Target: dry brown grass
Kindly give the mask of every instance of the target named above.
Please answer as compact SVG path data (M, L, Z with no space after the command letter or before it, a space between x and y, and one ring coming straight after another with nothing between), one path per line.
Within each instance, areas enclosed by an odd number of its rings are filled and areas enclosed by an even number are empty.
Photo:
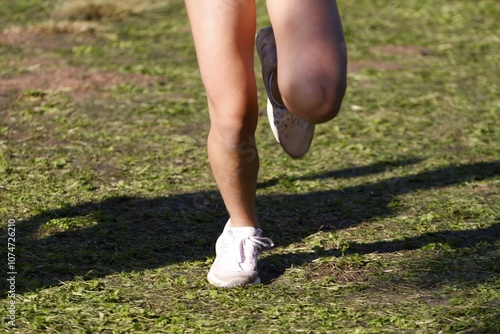
M94 33L100 29L100 25L96 22L80 21L75 21L63 20L61 21L49 20L30 27L29 28L32 32L45 33L70 34L75 34Z
M169 3L167 1L151 0L131 0L127 1L111 0L66 0L57 4L47 20L34 24L30 24L26 27L11 27L3 30L2 34L15 34L20 32L27 33L60 34L92 34L97 32L106 30L106 26L100 22L104 19L117 20L122 20L129 16L140 15L145 12L163 7Z
M7 28L0 32L0 42L7 44L12 44L34 39L33 35L37 35L41 34L45 35L49 34L72 34L76 35L89 34L94 34L98 32L106 31L106 27L98 22L82 21L72 21L66 20L58 21L50 19L46 21L34 24L30 24L25 27L15 26Z
M164 6L166 1L150 0L143 1L139 0L120 1L118 0L69 0L64 2L54 10L52 15L54 20L63 21L67 20L72 21L98 21L106 18L119 20L131 15L139 15L144 12Z

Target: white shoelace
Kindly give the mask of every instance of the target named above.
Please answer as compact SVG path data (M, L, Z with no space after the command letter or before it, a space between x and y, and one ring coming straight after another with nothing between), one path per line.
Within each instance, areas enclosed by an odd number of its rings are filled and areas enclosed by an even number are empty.
M274 245L273 241L269 238L265 237L254 236L250 236L243 239L240 244L240 262L244 270L255 270L257 258L259 251L263 250L267 250L271 249Z

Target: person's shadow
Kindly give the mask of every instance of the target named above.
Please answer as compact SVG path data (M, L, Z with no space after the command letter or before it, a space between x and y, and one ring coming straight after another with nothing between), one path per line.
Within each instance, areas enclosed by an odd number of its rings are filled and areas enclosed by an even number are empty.
M214 244L227 218L223 203L216 190L151 198L115 196L101 201L47 210L16 224L16 243L17 294L59 284L77 277L87 278L102 277L109 274L158 268L174 263L204 260L214 255ZM453 166L432 170L409 176L392 178L341 189L330 189L302 194L275 194L258 197L258 206L262 224L267 236L271 237L279 247L299 242L308 236L321 230L338 230L392 214L391 204L395 196L417 191L449 186L475 180L492 178L500 174L500 161ZM464 247L474 245L482 241L491 242L500 238L500 223L485 229L458 231L443 231L395 241L367 243L351 243L347 252L364 254L372 252L391 252L422 247L431 242L452 240L453 247ZM320 257L342 255L341 250L326 250L318 249L316 253L272 254L263 258L260 264L262 281L266 284L283 274L286 269L293 265L299 265ZM354 178L417 162L412 159L382 163L290 179L285 182L332 178ZM272 179L259 184L260 188L271 186L282 180ZM52 231L60 226L61 231L45 233L49 227ZM77 223L86 222L85 227L78 228ZM8 291L3 279L2 292Z

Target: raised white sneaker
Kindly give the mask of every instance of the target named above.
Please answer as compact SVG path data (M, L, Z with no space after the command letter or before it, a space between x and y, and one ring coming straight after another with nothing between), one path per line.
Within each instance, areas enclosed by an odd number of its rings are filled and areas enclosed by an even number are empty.
M270 126L276 139L281 145L284 151L292 157L295 158L299 158L305 155L309 149L314 135L315 125L289 112L286 107L273 104L268 98L267 109L267 114Z
M260 251L271 249L274 245L271 239L262 237L262 230L251 227L229 227L230 219L216 242L216 258L207 276L208 282L217 287L225 287L227 288L245 286L261 282L257 270L257 258Z
M294 158L299 158L306 154L310 147L314 135L315 125L289 112L283 104L278 102L273 95L273 91L272 86L274 77L277 73L277 57L276 44L273 29L269 27L261 30L258 34L256 40L256 47L262 66L262 74L264 83L268 97L267 108L267 113L271 129L276 139L287 154Z

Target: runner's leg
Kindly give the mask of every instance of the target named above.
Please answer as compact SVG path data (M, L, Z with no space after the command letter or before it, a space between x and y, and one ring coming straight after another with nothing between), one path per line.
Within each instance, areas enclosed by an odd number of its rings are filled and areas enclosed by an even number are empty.
M256 187L259 164L254 135L257 123L258 109L254 68L254 44L256 17L254 0L185 0L196 49L201 75L207 93L211 126L208 141L208 154L212 170L227 209L231 218L231 226L258 226L255 208Z
M289 111L312 123L322 123L335 117L339 111L346 87L347 54L341 22L337 6L335 0L267 0L267 5L276 40L278 63L278 84L282 99Z

